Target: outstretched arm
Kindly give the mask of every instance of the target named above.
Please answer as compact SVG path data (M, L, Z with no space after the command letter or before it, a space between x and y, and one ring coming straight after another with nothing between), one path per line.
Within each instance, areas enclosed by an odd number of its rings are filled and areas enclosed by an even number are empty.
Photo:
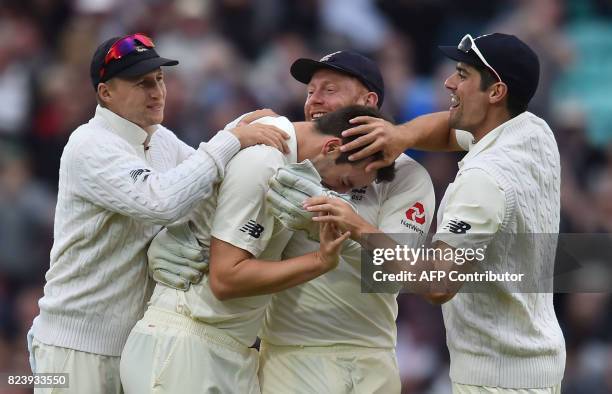
M343 137L358 136L355 140L342 146L341 150L345 152L358 150L349 157L350 160L358 160L369 156L377 152L383 152L383 159L375 161L367 166L366 171L373 171L389 165L404 151L408 149L413 149L429 151L458 151L463 149L457 141L454 130L450 129L449 122L449 111L444 111L420 116L410 121L400 125L395 125L383 119L364 116L355 118L350 121L356 126L343 132Z

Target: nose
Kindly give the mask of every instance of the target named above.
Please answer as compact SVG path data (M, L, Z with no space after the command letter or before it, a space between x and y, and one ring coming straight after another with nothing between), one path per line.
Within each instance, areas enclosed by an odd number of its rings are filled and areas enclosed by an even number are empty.
M163 81L156 81L155 83L150 90L150 95L154 98L158 98L163 96L163 91L164 87L163 85Z
M449 89L450 90L455 90L456 88L455 77L457 73L454 73L448 77L445 81L444 84L445 88Z
M320 104L323 103L323 96L320 92L319 90L316 90L311 93L307 99L306 105Z

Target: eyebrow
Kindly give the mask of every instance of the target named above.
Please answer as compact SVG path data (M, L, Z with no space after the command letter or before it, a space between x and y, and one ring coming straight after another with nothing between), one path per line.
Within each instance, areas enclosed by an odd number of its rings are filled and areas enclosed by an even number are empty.
M457 65L456 68L457 71L460 72L461 72L468 75L470 74L468 70L464 67L460 65Z

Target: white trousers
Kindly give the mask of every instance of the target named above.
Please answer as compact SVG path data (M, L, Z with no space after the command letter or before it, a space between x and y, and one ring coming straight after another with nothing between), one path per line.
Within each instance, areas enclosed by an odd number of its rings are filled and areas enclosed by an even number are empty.
M34 394L122 394L119 370L120 357L106 356L60 347L45 344L34 338L31 343L31 357L37 373L68 373L68 388L34 388Z
M561 394L561 384L552 387L544 388L522 389L509 389L505 388L481 386L467 385L456 383L453 382L452 386L453 394Z
M223 393L260 394L257 374L258 364L257 351L241 344L221 330L193 320L186 316L150 306L143 318L132 330L122 353L120 370L122 383L126 394L167 393Z
M343 345L323 347L277 346L262 341L260 352L260 366L259 375L262 394L349 394L399 394L401 390L401 385L396 357L394 349L369 348Z

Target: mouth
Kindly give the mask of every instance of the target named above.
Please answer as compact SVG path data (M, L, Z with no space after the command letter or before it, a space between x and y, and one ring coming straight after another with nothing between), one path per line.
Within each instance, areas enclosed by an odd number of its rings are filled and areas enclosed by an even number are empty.
M449 108L449 111L458 107L460 103L460 101L457 95L453 94L451 94L451 104Z
M161 111L163 109L163 105L161 104L155 104L151 105L148 105L147 108L154 111Z
M316 119L321 117L327 114L327 112L322 112L318 111L320 112L312 112L310 115L312 119Z

